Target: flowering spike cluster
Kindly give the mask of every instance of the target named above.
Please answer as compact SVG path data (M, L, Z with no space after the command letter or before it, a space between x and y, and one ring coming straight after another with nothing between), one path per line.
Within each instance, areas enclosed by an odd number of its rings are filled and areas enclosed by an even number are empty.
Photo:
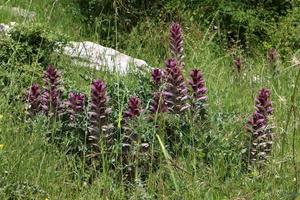
M109 146L112 138L111 131L112 125L108 123L108 115L111 111L111 109L107 107L107 104L109 99L107 93L107 89L106 85L103 81L99 80L96 80L92 82L91 87L91 98L89 114L90 124L89 126L88 141L91 149L92 157L94 157L98 155L100 150L99 147L100 137L103 137L105 144Z
M152 78L152 82L157 86L161 85L161 84L163 80L163 71L161 69L157 68L155 69L153 69L151 74Z
M150 107L150 111L153 113L158 113L156 112L160 113L167 112L168 110L168 106L166 102L164 94L161 92L157 92L155 93L154 93L151 103Z
M166 61L166 88L164 92L164 96L166 97L166 102L168 106L169 111L170 111L177 114L189 108L191 106L185 101L189 98L187 89L182 72L180 66L179 68L175 59L170 59Z
M71 92L70 92L68 96L68 100L66 101L67 111L68 114L71 121L74 121L77 113L80 113L84 111L85 99L85 95L81 93Z
M265 161L270 153L272 148L272 144L273 136L272 131L268 124L268 116L272 114L272 110L273 112L271 101L269 100L270 96L270 91L267 89L261 89L258 96L255 101L255 105L256 109L252 116L248 121L247 131L251 134L251 141L250 146L248 152L248 161L252 164L257 162L261 163Z
M140 105L141 107L141 102L139 98L135 96L132 97L131 96L128 102L128 109L125 111L124 116L125 119L132 118L133 118L140 115L141 111Z
M205 81L203 77L203 75L201 71L196 69L194 69L190 71L190 74L191 80L189 80L189 84L191 85L193 93L193 97L198 101L205 102L207 99L206 92L207 94L207 88L205 86Z
M26 94L26 98L27 110L28 114L32 116L36 114L40 111L41 95L41 91L39 85L35 84L33 84L27 92Z
M234 65L237 71L240 72L241 72L242 62L241 64L241 59L240 58L236 58L234 61Z
M270 96L271 95L270 90L264 88L259 91L259 94L255 101L255 103L256 111L263 115L267 118L268 115L272 114L273 110L272 106L272 102L269 100Z
M170 31L170 47L171 53L173 58L177 60L181 67L185 66L184 65L183 60L184 55L183 54L184 49L183 48L183 36L182 29L180 25L180 24L174 22L171 24Z
M45 84L45 88L41 99L42 109L47 115L52 116L58 114L58 113L62 107L61 100L61 96L62 92L60 88L59 89L61 81L60 80L60 76L58 72L54 67L50 65L44 72L44 76L43 77Z

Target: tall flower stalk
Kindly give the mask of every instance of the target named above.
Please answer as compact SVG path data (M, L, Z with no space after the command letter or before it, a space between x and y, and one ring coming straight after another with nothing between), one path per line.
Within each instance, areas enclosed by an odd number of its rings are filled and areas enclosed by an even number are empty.
M191 86L192 90L192 99L194 110L195 111L197 112L201 119L203 119L205 118L207 114L207 110L206 109L207 105L206 103L208 98L207 95L207 89L205 86L205 81L203 75L203 74L200 70L196 69L194 69L190 71L190 75L191 79L189 81L189 85Z
M123 171L124 177L126 181L130 181L134 180L135 176L135 172L140 166L141 168L141 159L147 155L147 153L146 153L149 149L149 143L141 140L140 136L130 127L130 121L141 115L142 110L141 107L141 102L139 98L135 96L130 97L130 98L128 102L128 107L126 111L124 113L124 123L122 129L123 129L122 148L122 155Z
M272 130L269 124L269 117L273 111L272 104L270 100L270 90L264 88L260 90L258 95L255 101L255 111L251 117L248 121L247 131L251 136L250 143L248 151L248 164L253 164L257 163L261 164L265 162L270 154L272 149L273 139L273 135Z
M206 96L207 90L207 89L205 86L205 81L203 75L201 71L197 69L194 69L190 71L190 74L191 80L189 80L189 83L192 88L192 94L193 98L197 100L198 101L202 102L206 102L208 97Z
M44 76L43 77L45 85L44 91L43 91L41 99L42 110L49 116L56 116L60 111L62 107L61 97L62 93L61 82L60 76L58 72L54 67L50 65L44 72Z
M174 22L171 24L170 31L170 49L172 57L173 58L177 61L179 66L184 68L184 64L183 60L184 56L183 39L183 32L181 27L180 24Z
M91 152L91 157L95 157L101 153L99 144L102 143L109 149L112 144L112 124L110 124L108 120L108 116L111 112L111 109L107 105L109 99L107 93L107 89L106 85L103 81L99 80L94 80L91 85L91 94L90 109L88 113L89 115L89 123L90 121L89 127L88 138L88 142Z

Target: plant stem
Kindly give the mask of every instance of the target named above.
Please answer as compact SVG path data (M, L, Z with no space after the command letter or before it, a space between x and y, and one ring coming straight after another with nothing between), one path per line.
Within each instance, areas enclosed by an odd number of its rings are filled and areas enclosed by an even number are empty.
M289 125L291 117L292 116L291 113L293 110L294 105L295 107L295 100L297 88L297 84L300 76L300 71L299 69L295 82L295 84L293 92L291 99L291 105L287 113L288 113L287 117L286 126L285 125L284 130L287 131L287 129ZM287 135L285 131L284 134L283 132L282 145L282 157L284 156L284 152L286 141L286 137Z

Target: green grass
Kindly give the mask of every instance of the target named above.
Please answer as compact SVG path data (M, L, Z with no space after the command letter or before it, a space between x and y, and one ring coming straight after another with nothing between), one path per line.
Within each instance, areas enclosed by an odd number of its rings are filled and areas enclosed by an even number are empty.
M48 142L45 135L49 128L46 119L40 117L33 121L26 119L22 96L31 81L42 80L38 75L41 71L41 66L33 62L25 71L30 73L20 73L17 68L12 68L8 71L11 84L5 87L1 87L0 104L0 144L4 146L0 148L0 199L67 199L147 199L294 199L300 196L299 191L295 194L295 174L293 166L292 141L293 128L299 134L299 110L300 100L299 89L296 93L295 104L296 118L292 117L290 125L285 129L291 103L291 97L295 85L294 80L299 70L288 61L281 64L279 76L274 77L263 53L253 57L244 57L243 71L240 75L233 71L232 60L228 53L216 45L210 40L213 35L206 35L194 26L185 33L185 59L186 65L185 72L187 76L189 69L198 68L203 70L208 90L209 102L209 120L211 127L200 134L210 134L215 140L213 144L211 164L207 165L200 159L201 147L196 147L199 151L193 151L175 158L176 166L168 162L163 154L167 155L162 143L157 149L160 153L159 168L151 173L145 185L137 184L129 188L124 187L113 172L99 169L97 179L90 185L84 178L87 170L83 165L82 161L73 156L66 155L56 146ZM271 121L274 126L275 136L272 157L268 165L262 170L254 170L248 173L241 171L240 153L246 133L244 127L254 108L254 99L258 91L262 87L270 88L272 92L272 99L275 111ZM40 23L56 32L65 34L76 40L93 39L96 35L85 36L84 26L78 16L71 12L79 13L66 1L58 1L24 0L6 1L0 0L0 5L11 6L19 6L37 12L37 19L33 22L26 22L19 18L15 18L7 12L0 12L0 22L16 21L20 23ZM138 77L134 75L123 76L96 71L73 65L68 58L61 57L52 61L63 74L64 84L67 90L80 90L89 96L89 86L92 79L103 79L110 87L115 86L110 89L112 100L121 111L129 94L141 92ZM168 56L167 25L163 24L156 26L149 24L135 29L124 41L128 44L124 51L132 55L145 60L152 66L163 66L163 62ZM300 154L299 135L296 133L296 167L300 165ZM281 156L281 143L283 134L287 134L287 143L284 156ZM187 135L192 135L200 132L192 129ZM140 129L144 130L146 126L139 122ZM153 133L153 138L157 142L157 137ZM152 30L148 31L147 27L151 26ZM125 92L123 87L116 86L124 84ZM5 69L1 68L1 76ZM23 79L30 80L22 83ZM149 127L150 133L154 129Z

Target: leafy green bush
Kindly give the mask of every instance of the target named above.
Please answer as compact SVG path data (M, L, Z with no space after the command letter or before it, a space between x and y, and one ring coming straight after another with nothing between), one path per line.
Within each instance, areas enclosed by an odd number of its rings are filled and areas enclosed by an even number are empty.
M0 38L0 90L8 95L11 102L23 97L22 96L22 90L30 85L41 72L42 70L42 66L47 66L46 63L51 63L52 58L53 59L60 55L56 53L65 42L65 37L58 34L55 34L50 30L38 24L36 25L16 25L8 34L8 35Z
M107 0L75 0L78 4L82 13L90 27L97 27L93 30L99 34L102 43L113 46L126 33L130 32L133 28L148 21L161 22L180 21L198 23L217 31L219 37L216 37L220 43L229 46L241 45L244 47L257 47L257 43L261 43L261 41L270 41L274 34L272 33L278 26L284 28L282 24L288 24L294 9L297 10L298 3L287 0L240 0L219 1L205 0L203 1L189 0L180 1L176 0L149 1L131 0L117 0L113 1ZM292 49L294 38L288 37L289 45ZM283 33L286 30L282 29Z

